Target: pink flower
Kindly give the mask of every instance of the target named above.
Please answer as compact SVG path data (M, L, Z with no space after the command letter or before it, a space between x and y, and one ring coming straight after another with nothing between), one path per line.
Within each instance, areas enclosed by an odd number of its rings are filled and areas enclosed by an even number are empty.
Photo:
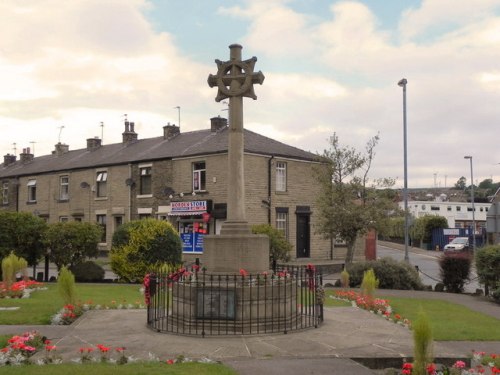
M458 360L458 362L457 360L453 366L455 368L461 369L465 368L466 365L465 362Z

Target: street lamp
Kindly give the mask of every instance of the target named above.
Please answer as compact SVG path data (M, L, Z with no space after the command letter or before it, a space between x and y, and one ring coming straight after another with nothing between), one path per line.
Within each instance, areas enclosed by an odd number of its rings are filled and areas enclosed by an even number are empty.
M398 82L398 86L403 87L403 122L404 154L404 187L403 191L404 207L405 219L404 228L405 246L405 250L404 261L409 262L408 244L409 242L409 233L408 202L408 193L407 160L407 132L406 99L406 91L407 79L403 78Z
M475 221L475 214L474 193L473 173L473 169L472 156L464 156L464 159L469 159L470 163L471 183L471 193L472 213L472 250L475 251L476 245L475 228L476 230Z

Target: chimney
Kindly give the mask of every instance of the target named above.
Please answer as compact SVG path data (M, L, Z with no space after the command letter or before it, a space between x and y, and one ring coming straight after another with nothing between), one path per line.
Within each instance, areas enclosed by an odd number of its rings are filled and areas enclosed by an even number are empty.
M167 125L163 127L164 132L164 136L163 136L165 140L169 140L176 136L180 134L180 128L174 124L172 124L168 123Z
M33 160L34 156L30 151L30 148L23 148L22 152L20 155L20 160L23 164L26 163L27 163Z
M227 119L219 117L214 117L210 119L211 123L211 132L217 132L227 127L228 123Z
M69 152L69 146L65 144L63 144L59 142L55 146L55 151L53 151L53 154L60 156L68 152Z
M101 147L102 143L102 140L97 137L93 137L95 138L88 138L87 141L87 150L89 151L93 151Z
M123 143L128 144L137 141L138 137L137 133L135 133L134 128L134 122L131 122L125 121L125 130L122 134L122 137Z
M4 161L3 165L6 166L7 166L16 162L16 157L15 155L7 154L5 155L4 156Z

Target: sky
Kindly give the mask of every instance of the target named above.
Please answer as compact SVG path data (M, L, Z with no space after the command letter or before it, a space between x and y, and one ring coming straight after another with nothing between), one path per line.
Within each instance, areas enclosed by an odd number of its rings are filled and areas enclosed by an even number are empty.
M207 85L207 75L217 73L216 59L229 60L229 44L241 43L243 59L258 58L255 68L266 76L263 84L254 86L257 100L244 98L244 128L307 151L320 154L329 147L329 139L335 132L341 144L364 152L367 141L378 133L380 138L369 176L372 180L389 177L395 179L397 189L404 183L403 90L397 83L404 77L408 81L406 94L408 188L452 187L462 175L470 182L470 161L463 156L472 155L474 183L488 178L500 182L500 0L374 0L352 1L322 0L74 0L1 0L0 5L0 152L4 155L30 147L36 156L49 154L59 141L69 145L70 150L85 148L87 138L102 137L104 145L120 142L125 118L134 122L139 139L160 136L168 123L179 124L182 132L209 128L211 116L227 117L227 104L214 101L218 90Z

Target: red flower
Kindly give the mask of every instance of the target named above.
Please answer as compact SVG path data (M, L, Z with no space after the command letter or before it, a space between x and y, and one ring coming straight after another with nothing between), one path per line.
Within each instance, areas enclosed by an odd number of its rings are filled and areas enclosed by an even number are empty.
M240 275L243 277L244 277L248 276L248 272L242 268L242 269L239 270Z
M169 365L175 364L174 363L176 362L172 359L170 359L165 362Z
M436 370L436 365L433 363L431 363L427 365L426 370L426 371L428 375L432 375L435 374Z
M50 351L56 350L56 346L54 345L46 345L45 350L48 352L52 352Z

